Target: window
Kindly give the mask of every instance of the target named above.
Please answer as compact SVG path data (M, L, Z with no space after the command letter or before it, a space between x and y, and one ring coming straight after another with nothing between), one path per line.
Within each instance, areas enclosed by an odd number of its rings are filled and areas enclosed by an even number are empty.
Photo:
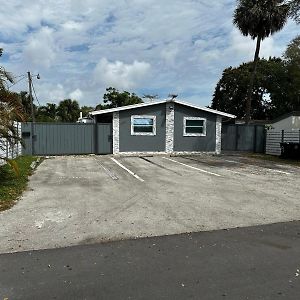
M156 117L154 116L132 116L131 119L131 135L156 135Z
M206 119L199 117L184 117L184 136L206 136Z

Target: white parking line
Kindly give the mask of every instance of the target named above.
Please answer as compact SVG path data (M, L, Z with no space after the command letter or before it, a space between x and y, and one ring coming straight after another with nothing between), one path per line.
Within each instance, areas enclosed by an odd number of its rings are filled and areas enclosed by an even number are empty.
M229 160L224 159L224 161L232 163L241 164L243 163L240 162Z
M107 175L108 175L114 180L118 180L118 177L111 171L105 167L105 166L98 162L99 165L103 168Z
M287 175L291 175L291 173L289 172L273 169L262 166L258 166L254 164L252 164L240 162L229 160L225 160L224 158L224 161L233 163L237 164L246 165L250 166L249 165L262 168L267 170L270 171L271 171Z
M113 161L122 168L137 179L142 182L144 182L144 180L136 174L130 170L114 158L111 158L112 162Z
M211 172L195 167L185 164L169 158L163 157L165 159L179 164L195 170L197 170L204 173L212 175L219 177L223 177L221 175Z

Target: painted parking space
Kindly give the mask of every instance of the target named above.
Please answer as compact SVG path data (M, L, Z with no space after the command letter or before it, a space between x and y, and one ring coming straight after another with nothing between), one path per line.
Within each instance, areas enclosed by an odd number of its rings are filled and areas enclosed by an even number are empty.
M226 172L238 175L249 177L249 175L258 175L256 176L272 175L277 178L281 178L281 175L286 176L291 176L295 173L294 170L278 168L275 165L273 166L262 161L256 161L255 163L252 161L246 162L248 161L239 161L231 157L217 156L186 156L181 159L189 160L198 164L203 165L220 172L223 174L226 174Z
M271 168L261 164L261 165L254 164L249 162L235 161L237 160L222 158L225 162L233 163L234 164L246 166L250 167L260 168L267 171L283 174L287 175L291 175L293 173L285 171L284 171L280 169L277 169L275 165L275 168Z
M115 180L122 178L124 180L128 180L128 175L138 181L147 183L155 181L155 177L153 173L163 176L171 176L170 179L173 175L182 176L190 176L192 175L200 178L203 176L211 176L215 177L230 176L237 176L234 178L248 177L252 180L255 180L255 176L259 177L270 174L280 179L281 175L290 176L294 174L290 171L283 171L280 169L270 168L264 165L257 165L252 163L240 162L231 158L216 156L202 156L197 155L193 156L138 156L134 157L128 156L123 156L116 158L109 158L102 159L102 166L100 165L107 174Z
M11 252L24 250L59 247L86 243L174 234L186 232L201 231L274 223L300 219L300 205L299 201L300 185L300 176L295 173L289 175L273 172L250 165L243 165L225 161L228 157L201 156L179 157L148 156L140 157L84 156L86 157L59 157L45 160L30 179L29 186L22 198L13 208L0 214L0 252ZM221 175L216 176L209 173ZM138 176L142 181L133 175Z
M143 179L138 175L134 172L128 168L118 160L114 158L111 158L111 160L124 170L134 177L135 178L141 182L144 182L144 179Z
M175 159L170 158L166 157L163 157L163 159L165 159L169 161L173 162L177 164L180 164L181 166L189 168L200 172L206 174L215 176L220 177L221 177L221 175L214 172L208 171L202 168L195 167L191 165L184 163L181 162Z

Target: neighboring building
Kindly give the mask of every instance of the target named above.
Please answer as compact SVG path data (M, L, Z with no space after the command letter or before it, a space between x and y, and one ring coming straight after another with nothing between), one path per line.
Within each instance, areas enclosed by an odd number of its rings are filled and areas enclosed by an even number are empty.
M80 112L80 116L77 121L77 123L83 123L85 124L92 123L95 121L89 117L83 117L82 112Z
M300 129L300 111L294 111L290 113L288 113L286 114L281 116L269 123L270 130L279 131L283 130L288 131L299 131Z
M123 153L179 153L208 152L220 154L221 150L221 139L222 117L231 118L236 118L233 115L207 108L198 106L177 100L164 100L161 101L132 105L115 108L96 111L90 113L97 124L111 124L112 128L112 151L114 154Z

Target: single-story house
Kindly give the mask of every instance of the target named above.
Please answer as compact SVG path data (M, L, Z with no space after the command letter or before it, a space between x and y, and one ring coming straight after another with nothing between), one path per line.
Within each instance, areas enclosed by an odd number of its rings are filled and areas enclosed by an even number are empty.
M285 130L286 131L299 131L300 129L300 111L294 111L289 113L288 113L281 116L268 123L270 130L279 131Z
M109 109L95 111L90 113L96 123L112 124L112 151L114 154L155 153L168 153L173 154L202 152L221 153L221 140L222 118L235 118L234 115L203 107L198 106L175 99L176 100L165 100L126 106Z

